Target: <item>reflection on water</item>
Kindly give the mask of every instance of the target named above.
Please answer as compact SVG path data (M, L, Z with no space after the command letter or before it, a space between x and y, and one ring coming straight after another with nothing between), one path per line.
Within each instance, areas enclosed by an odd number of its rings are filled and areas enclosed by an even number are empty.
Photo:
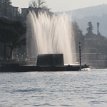
M45 72L47 73L42 72L18 73L1 73L0 76L0 107L107 107L107 70L92 70L94 71L82 72Z

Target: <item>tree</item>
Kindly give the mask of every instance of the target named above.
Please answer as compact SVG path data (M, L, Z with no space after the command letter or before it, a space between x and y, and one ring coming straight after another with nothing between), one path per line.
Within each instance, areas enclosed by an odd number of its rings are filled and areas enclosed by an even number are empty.
M73 22L72 24L73 26L73 30L75 41L76 52L77 54L78 53L77 55L76 53L76 55L77 59L78 62L80 57L79 56L79 52L80 47L79 49L80 44L78 43L81 43L81 47L83 48L81 48L83 52L84 41L84 37L82 32L77 23L78 22Z
M88 22L88 26L87 30L88 34L93 34L93 27L92 22Z
M11 60L13 51L17 46L21 45L21 43L20 39L25 32L26 31L25 27L21 22L17 21L13 21L6 19L2 18L4 19L0 19L0 43L1 41L4 45L4 59L8 58L6 57L10 58ZM9 51L9 52L7 57L6 53L8 47Z
M45 4L45 1L43 0L36 0L32 1L29 7L29 9L34 11L38 17L38 13L41 13L39 12L43 13L46 12L44 13L48 13L48 15L52 15L53 14L50 10Z
M99 29L100 24L101 23L97 22L97 35L101 35Z
M74 36L77 43L77 45L80 41L82 44L83 40L83 35L81 30L76 22L73 22L73 31L75 36Z
M42 8L46 6L44 6L45 2L46 1L40 0L36 0L32 1L32 3L30 5L30 7L37 8Z
M16 21L12 23L13 28L10 30L13 31L9 33L11 33L10 46L9 44L10 50L10 58L12 58L12 54L14 49L17 47L21 46L23 44L23 40L21 39L23 35L26 31L26 27L19 21Z

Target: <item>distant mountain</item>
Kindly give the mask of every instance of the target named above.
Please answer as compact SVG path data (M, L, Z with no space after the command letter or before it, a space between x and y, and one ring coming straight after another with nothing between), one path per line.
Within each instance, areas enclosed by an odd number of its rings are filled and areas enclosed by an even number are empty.
M100 24L100 32L102 35L107 37L107 5L99 5L97 6L90 7L84 8L83 8L76 10L67 12L70 16L72 13L72 20L77 22L80 28L83 32L85 35L86 32L87 24L90 20L92 22L94 30L93 29L94 33L97 33L97 28L96 30L97 26L97 22L101 23Z

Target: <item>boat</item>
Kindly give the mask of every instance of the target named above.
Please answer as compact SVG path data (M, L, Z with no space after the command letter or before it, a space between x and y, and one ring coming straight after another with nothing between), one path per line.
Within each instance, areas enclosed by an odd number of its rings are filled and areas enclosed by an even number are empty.
M64 65L64 63L63 54L41 54L39 55L38 55L37 59L37 63L34 65L22 65L19 63L9 63L5 64L7 63L1 65L0 70L0 72L35 72L33 71L38 72L50 72L55 71L53 72L62 71L81 71L83 69L89 68L89 66L85 64L86 65L80 65L82 64L78 65L76 64L70 65L72 64Z

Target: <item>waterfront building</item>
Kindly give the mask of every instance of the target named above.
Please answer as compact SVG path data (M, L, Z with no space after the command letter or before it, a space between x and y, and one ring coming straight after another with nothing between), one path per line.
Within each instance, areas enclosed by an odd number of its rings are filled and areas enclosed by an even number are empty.
M19 16L19 12L18 7L15 7L11 5L11 3L4 0L0 0L0 17L3 17L8 18L13 20L17 20L18 16Z

